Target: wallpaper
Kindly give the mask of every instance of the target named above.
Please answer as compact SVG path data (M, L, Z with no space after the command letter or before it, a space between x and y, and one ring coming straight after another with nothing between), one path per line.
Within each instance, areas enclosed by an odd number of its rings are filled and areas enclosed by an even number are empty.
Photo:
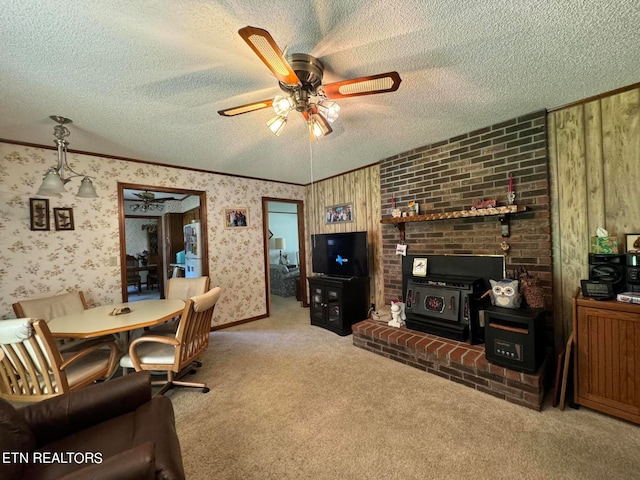
M74 170L94 177L93 182L100 199L88 199L75 197L81 179L74 179L67 186L68 193L59 198L49 197L49 212L58 207L69 207L73 209L75 227L74 231L55 231L52 222L50 231L30 231L29 198L37 198L36 192L47 169L56 164L56 152L51 150L0 143L0 318L14 318L11 304L19 300L49 296L75 290L82 290L91 306L121 302L120 266L111 266L111 260L120 255L117 192L118 182L206 191L208 233L209 268L212 286L221 286L223 292L214 314L213 325L221 325L266 314L264 248L262 228L262 196L300 200L304 198L304 187L300 186L228 176L70 153L67 159ZM249 209L250 226L246 228L224 229L224 208L245 207Z

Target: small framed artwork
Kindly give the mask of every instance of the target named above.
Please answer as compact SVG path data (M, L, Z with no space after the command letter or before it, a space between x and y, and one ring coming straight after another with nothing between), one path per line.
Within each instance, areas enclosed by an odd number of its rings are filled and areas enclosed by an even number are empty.
M249 227L249 217L248 208L244 207L238 207L234 208L230 208L224 209L224 220L225 228L244 228Z
M626 252L640 252L640 233L635 233L633 234L626 234Z
M426 276L427 272L427 258L414 258L413 263L412 275L417 276Z
M60 231L65 231L74 230L73 208L54 208L54 218L55 230Z
M46 231L50 230L49 200L47 199L30 198L30 229L33 231Z
M327 224L347 222L351 222L354 218L353 205L350 201L349 203L325 207L325 223Z

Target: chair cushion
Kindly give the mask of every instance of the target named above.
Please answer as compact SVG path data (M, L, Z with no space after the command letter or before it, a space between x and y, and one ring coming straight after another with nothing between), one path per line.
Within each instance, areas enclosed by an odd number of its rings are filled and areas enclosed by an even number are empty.
M58 295L37 299L27 300L19 302L23 310L26 317L48 320L65 315L84 311L84 306L79 292L73 292L65 294Z
M97 374L106 368L109 362L110 350L106 349L101 349L90 353L69 365L65 370L69 386L72 387L86 379ZM73 355L73 353L63 353L62 356L65 359Z
M180 299L186 302L191 297L205 293L206 287L209 279L206 275L201 277L190 278L180 277L175 277L168 280L167 295L167 299Z
M135 347L141 363L157 364L164 365L164 364L169 365L173 364L175 360L175 346L165 344L148 342L139 344ZM134 368L130 355L126 353L120 360L120 366L123 368Z

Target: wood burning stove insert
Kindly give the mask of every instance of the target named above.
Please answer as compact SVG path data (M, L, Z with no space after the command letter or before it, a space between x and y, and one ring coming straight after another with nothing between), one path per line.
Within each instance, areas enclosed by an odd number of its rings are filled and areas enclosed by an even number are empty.
M468 341L472 344L484 343L484 326L481 322L479 312L490 305L490 298L480 298L489 289L489 278L499 279L504 277L504 258L493 256L426 256L428 273L425 277L413 277L411 267L414 257L408 256L403 258L403 294L406 305L406 323L408 328L460 341Z

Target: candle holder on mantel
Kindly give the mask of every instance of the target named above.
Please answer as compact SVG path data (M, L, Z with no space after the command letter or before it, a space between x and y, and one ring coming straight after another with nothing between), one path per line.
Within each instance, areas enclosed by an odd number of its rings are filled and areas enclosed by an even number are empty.
M516 196L514 191L509 191L507 195L507 205L514 205L515 203L515 198Z

